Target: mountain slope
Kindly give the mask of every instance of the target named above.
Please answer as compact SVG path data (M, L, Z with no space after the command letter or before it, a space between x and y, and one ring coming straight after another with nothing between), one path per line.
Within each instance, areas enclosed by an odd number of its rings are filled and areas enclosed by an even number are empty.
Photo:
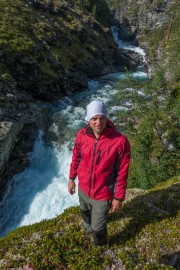
M70 92L74 89L78 89L87 85L86 76L98 76L113 70L115 63L117 47L109 30L102 27L94 18L91 14L75 5L71 2L63 1L50 1L1 0L1 27L0 36L1 40L0 45L1 50L0 61L0 65L2 77L8 74L15 80L17 88L24 90L32 94L33 96L51 100L56 96L61 96Z
M60 269L69 270L73 269L92 270L103 270L118 269L122 270L137 269L165 269L167 270L178 269L179 265L179 237L178 233L179 211L179 182L178 178L174 178L149 191L145 191L137 189L128 190L127 195L127 199L121 210L109 216L108 227L110 247L95 248L92 243L91 236L82 229L82 224L79 207L73 207L68 209L61 215L51 220L41 222L33 225L20 228L10 233L5 237L0 240L0 252L1 254L0 267L4 267L20 269L28 263L32 263L35 269Z

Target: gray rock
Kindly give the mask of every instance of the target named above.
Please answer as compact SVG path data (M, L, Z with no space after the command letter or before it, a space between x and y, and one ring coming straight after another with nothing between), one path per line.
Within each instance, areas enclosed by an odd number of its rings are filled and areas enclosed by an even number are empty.
M7 121L4 121L0 122L0 169L1 175L4 170L10 156L12 150L17 140L17 137L19 133L22 129L23 128L23 124L21 121L15 122ZM1 179L0 177L0 188L1 186Z

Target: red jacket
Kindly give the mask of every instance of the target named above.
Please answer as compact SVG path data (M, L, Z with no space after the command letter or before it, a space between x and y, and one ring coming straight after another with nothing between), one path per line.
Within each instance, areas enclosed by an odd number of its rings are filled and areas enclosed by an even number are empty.
M114 197L117 199L124 200L125 196L127 181L129 164L130 160L130 145L126 137L116 130L112 122L108 120L107 125L97 140L95 136L89 125L81 129L77 134L74 146L71 165L70 166L70 173L69 178L74 179L78 176L79 184L80 189L88 196L93 199L98 200L108 200Z

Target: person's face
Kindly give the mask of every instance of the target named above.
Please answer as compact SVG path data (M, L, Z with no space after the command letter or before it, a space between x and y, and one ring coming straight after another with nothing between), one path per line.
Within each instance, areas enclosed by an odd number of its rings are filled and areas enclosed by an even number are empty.
M97 115L95 116L94 116L90 119L89 124L95 134L96 135L100 135L100 134L106 126L107 122L107 118L105 116L101 115Z

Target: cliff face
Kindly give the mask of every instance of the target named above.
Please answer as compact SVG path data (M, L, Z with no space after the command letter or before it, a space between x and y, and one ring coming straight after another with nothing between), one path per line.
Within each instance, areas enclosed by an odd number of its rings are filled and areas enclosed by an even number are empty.
M114 9L114 17L111 22L119 27L119 35L122 40L127 41L134 42L134 44L138 44L146 50L147 54L147 58L149 73L149 77L153 74L155 65L165 66L170 59L174 51L178 52L177 46L175 40L178 40L177 34L178 36L179 12L179 5L177 0L151 0L147 1L141 0L138 1L130 0L125 1L123 0L115 4ZM173 28L173 34L171 34L172 30Z
M123 41L136 41L142 35L149 29L154 29L160 27L168 21L171 14L169 12L172 5L178 1L172 0L148 0L150 1L140 0L136 1L132 0L122 0L116 5L116 9L114 11L114 17L116 22L119 26L119 35Z

